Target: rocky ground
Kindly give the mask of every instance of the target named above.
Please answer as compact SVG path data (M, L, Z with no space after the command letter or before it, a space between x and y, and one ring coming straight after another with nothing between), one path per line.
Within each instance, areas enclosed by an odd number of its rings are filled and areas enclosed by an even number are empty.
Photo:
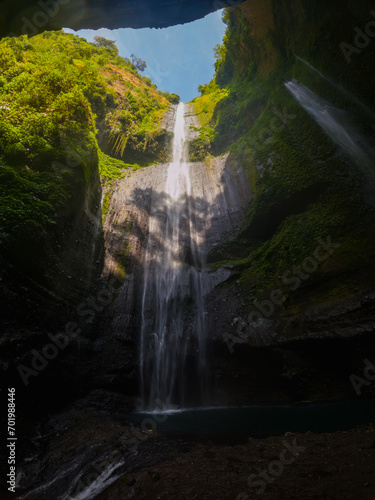
M253 437L250 433L238 435L215 435L191 434L161 431L158 427L131 423L125 416L134 402L115 394L96 391L57 414L47 416L37 424L22 425L22 415L19 422L17 494L6 496L6 489L3 484L1 500L12 498L28 500L117 500L134 499L138 500L207 499L237 500L256 499L284 499L371 500L375 498L375 425L371 424L346 431L316 434L309 432L301 434L286 433L278 436Z
M289 434L261 439L250 439L240 444L219 444L211 442L195 444L187 452L175 451L171 457L151 467L142 468L136 471L132 475L121 478L99 497L98 500L133 499L158 499L162 500L179 499L210 499L241 500L261 498L266 499L289 499L366 500L375 499L375 481L374 477L375 455L374 426L370 425L348 431L329 434ZM284 455L289 463L284 465L280 460ZM288 453L282 453L290 447L295 450Z

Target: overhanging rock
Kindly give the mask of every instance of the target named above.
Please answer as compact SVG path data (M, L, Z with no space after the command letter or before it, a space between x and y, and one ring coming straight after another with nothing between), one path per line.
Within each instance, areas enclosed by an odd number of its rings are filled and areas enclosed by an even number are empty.
M203 17L219 9L240 4L244 0L21 0L17 2L13 0L5 0L2 4L2 13L0 21L0 37L25 34L32 36L47 30L56 30L67 27L75 30L89 28L93 29L106 28L112 29L121 28L142 28L146 27L155 28L161 28L193 21Z

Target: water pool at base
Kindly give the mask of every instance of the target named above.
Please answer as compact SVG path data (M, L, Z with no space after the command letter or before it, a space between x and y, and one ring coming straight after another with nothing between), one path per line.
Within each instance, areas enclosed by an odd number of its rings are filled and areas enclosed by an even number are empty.
M154 412L137 412L122 416L128 420L142 424L142 428L152 430L178 431L184 433L213 434L217 433L234 434L265 435L281 434L287 432L331 432L348 429L375 421L375 399L363 400L336 401L282 405L264 405L233 407L192 408Z

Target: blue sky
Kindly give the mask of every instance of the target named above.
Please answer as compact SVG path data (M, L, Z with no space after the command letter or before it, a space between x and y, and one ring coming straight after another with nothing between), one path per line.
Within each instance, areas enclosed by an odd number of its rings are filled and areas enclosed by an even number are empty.
M123 29L111 30L107 29L93 30L82 30L75 32L69 29L63 29L67 32L75 33L91 42L96 34L115 41L121 56L128 57L133 53L147 62L147 68L142 74L151 78L160 90L178 93L183 102L188 102L199 94L197 89L198 85L208 83L212 78L214 71L214 57L213 48L217 43L221 43L224 35L225 26L222 20L222 9L201 19L191 23L160 29Z

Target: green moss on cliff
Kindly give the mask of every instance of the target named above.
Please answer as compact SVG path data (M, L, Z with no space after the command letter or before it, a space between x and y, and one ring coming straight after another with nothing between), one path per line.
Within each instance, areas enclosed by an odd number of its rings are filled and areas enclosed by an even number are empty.
M137 164L127 164L120 160L107 155L99 150L99 171L102 181L103 185L111 184L115 180L124 178L129 172L142 168Z
M77 36L58 32L46 32L30 39L26 36L1 39L0 44L0 227L2 249L10 260L24 256L26 248L40 255L30 255L30 260L35 257L42 262L49 247L58 249L65 232L80 213L87 193L99 187L99 172L105 184L124 176L129 169L139 168L137 162L144 165L169 157L169 135L160 127L163 116L170 106L169 98L173 100L177 96L164 96L151 82L136 71L130 61L119 57L116 50L89 43ZM100 146L107 154L102 153Z
M235 271L246 294L245 300L247 304L270 296L272 289L281 289L286 298L279 310L282 314L292 314L310 307L334 302L370 288L375 276L370 270L375 251L373 241L374 211L368 204L372 181L368 172L343 153L294 99L284 86L284 82L294 77L320 95L354 116L354 125L358 132L373 140L367 86L362 77L367 72L367 81L374 72L370 53L366 54L367 65L355 74L348 65L339 47L344 35L343 22L348 29L350 16L341 8L339 17L332 16L332 10L319 1L313 6L302 2L292 13L283 4L272 3L272 16L257 18L265 27L250 24L259 11L270 8L250 1L226 14L227 29L222 48L217 49L216 75L213 82L205 87L213 100L219 86L224 97L210 109L210 119L204 124L211 132L200 137L210 137L210 150L217 154L230 151L229 160L238 161L247 168L254 197L243 228L238 237L212 253L209 260L216 266L229 263L236 266ZM333 253L294 290L280 278L313 256L319 241L328 238L338 244ZM324 77L297 58L294 54L300 55L328 75ZM207 94L194 100L195 112L211 98ZM335 68L334 76L340 84L329 78L330 60ZM313 29L304 29L306 19L313 19ZM358 244L361 248L361 258L358 258Z

